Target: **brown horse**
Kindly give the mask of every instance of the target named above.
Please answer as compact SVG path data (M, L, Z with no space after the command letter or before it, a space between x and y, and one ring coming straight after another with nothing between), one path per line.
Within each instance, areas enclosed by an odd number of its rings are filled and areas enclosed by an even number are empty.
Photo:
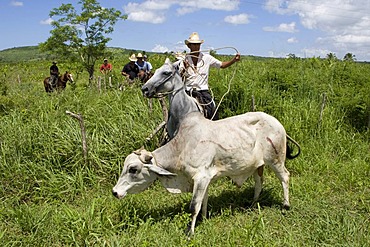
M68 81L69 81L72 83L73 83L73 79L72 74L67 71L64 74L59 76L56 84L55 85L51 85L49 81L50 81L50 77L45 78L43 82L44 83L45 91L49 93L54 91L55 90L64 90Z

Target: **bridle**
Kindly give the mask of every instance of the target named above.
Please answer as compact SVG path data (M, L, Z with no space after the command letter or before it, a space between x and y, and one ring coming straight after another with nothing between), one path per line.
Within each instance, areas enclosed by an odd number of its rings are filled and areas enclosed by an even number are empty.
M71 78L71 74L70 73L66 73L61 76L61 80L64 82L72 81Z
M158 85L156 85L156 89L157 88L161 86L167 82L176 74L177 70L175 69L174 68L170 75L165 78L158 83ZM183 88L180 88L178 89L163 93L157 93L152 97L155 98L162 98L168 95L173 93L175 94Z

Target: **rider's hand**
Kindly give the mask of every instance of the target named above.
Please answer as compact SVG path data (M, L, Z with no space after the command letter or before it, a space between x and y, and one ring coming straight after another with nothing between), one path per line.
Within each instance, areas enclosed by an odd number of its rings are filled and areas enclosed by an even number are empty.
M235 63L236 62L240 61L240 55L241 54L237 53L234 58Z

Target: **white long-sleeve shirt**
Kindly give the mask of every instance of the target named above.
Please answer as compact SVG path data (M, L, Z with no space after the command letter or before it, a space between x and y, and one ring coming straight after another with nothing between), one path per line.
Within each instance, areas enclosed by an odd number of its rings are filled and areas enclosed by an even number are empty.
M222 62L209 54L199 53L197 64L196 68L193 63L191 54L187 55L185 58L189 65L186 69L183 61L180 65L180 71L185 70L185 78L186 90L190 90L191 88L195 88L198 90L209 90L208 82L209 72L210 67L221 68Z

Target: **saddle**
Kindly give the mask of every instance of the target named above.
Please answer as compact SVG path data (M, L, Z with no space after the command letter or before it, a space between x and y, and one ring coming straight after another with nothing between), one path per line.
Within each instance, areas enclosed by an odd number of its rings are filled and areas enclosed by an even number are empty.
M54 79L51 75L49 79L49 84L53 87L55 87L57 83L58 79L58 77L54 77Z
M211 119L214 113L214 107L213 100L208 98L207 96L202 93L204 91L200 91L193 89L194 90L187 91L188 95L195 99L197 106L200 111L207 119Z

